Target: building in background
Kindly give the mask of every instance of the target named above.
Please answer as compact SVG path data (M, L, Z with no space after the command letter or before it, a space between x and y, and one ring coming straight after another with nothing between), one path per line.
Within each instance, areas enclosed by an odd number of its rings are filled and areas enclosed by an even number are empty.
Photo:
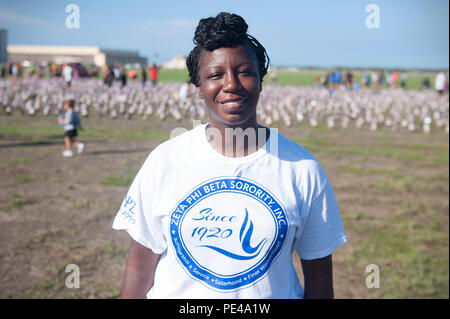
M7 30L3 29L0 29L0 62L2 63L6 63L8 59L7 50Z
M170 61L162 64L161 67L165 69L185 69L187 68L186 63L186 59L185 57L181 55L177 55Z
M105 50L92 46L51 46L29 45L8 45L7 50L9 62L16 63L20 63L27 61L38 64L49 64L54 63L58 64L76 62L76 63L93 64L98 67L102 67L108 64L120 63L121 64L143 65L147 64L147 58L139 56L138 51L122 50Z

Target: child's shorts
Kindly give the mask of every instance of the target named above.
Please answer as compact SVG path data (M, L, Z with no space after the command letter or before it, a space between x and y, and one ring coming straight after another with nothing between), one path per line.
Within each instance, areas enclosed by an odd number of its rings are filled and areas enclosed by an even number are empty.
M69 130L65 131L64 137L65 136L72 138L77 136L77 129L72 129L74 130Z

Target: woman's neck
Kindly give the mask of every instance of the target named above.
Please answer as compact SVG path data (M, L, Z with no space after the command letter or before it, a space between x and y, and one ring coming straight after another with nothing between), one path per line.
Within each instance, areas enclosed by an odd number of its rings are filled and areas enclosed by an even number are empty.
M206 137L211 146L218 152L225 156L232 157L240 157L249 155L255 152L265 144L269 136L269 130L261 126L255 121L245 125L231 126L218 124L214 122L210 122L206 128Z

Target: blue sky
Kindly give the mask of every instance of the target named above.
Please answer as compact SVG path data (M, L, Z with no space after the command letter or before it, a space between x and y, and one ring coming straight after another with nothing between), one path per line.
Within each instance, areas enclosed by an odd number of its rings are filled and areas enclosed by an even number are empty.
M192 38L199 19L216 15L220 10L236 13L243 16L249 26L249 34L253 35L267 48L273 66L288 65L330 67L334 66L408 68L449 68L449 0L366 0L295 0L291 1L277 0L228 0L224 1L206 0L156 0L94 0L68 0L10 1L0 0L0 27L8 30L8 44L75 45L93 45L105 48L138 50L141 55L148 57L149 62L164 62L179 54L187 55L193 46ZM80 29L67 29L65 25L66 16L65 7L72 3L80 7ZM368 4L375 4L379 7L380 27L370 29L364 24L368 14L365 9Z

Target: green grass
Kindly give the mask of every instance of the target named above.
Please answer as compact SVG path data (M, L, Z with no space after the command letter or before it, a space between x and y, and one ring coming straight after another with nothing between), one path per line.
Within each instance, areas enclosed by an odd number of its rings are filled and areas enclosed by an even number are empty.
M363 272L368 264L377 264L380 268L380 288L383 298L418 298L448 298L449 293L448 250L448 226L443 223L442 217L431 211L425 209L419 213L430 215L431 227L412 220L412 216L417 213L408 210L403 214L382 220L371 218L365 218L364 212L352 216L345 212L341 212L344 223L348 228L357 228L359 232L365 234L363 241L353 245L356 249L344 259L355 269L361 269L361 285L363 285L367 274Z
M317 74L313 73L295 72L279 72L278 77L277 83L283 86L291 85L298 86L312 86L316 85L316 80ZM268 79L265 78L265 83L269 83Z
M412 177L403 175L401 178L395 179L387 179L382 181L375 184L374 187L380 191L388 193L395 192L403 192L412 193L415 188L416 183L417 183Z
M21 124L12 122L3 122L0 128L0 138L5 135L10 136L29 137L34 138L33 141L38 141L38 137L45 136L61 135L61 139L64 133L60 128L55 125L30 125L29 123L25 124Z
M104 185L113 186L121 186L125 187L126 186L130 186L133 181L135 177L136 173L127 173L121 174L117 173L114 173L107 176L102 180L102 184Z
M22 174L14 178L13 182L14 184L18 184L27 183L33 181L33 179L30 175L26 174Z
M363 291L366 276L365 267L372 263L379 265L381 273L381 288L367 291L361 296L388 298L449 298L448 209L449 149L447 136L433 133L429 135L395 133L380 131L367 134L351 129L346 131L332 130L323 125L313 128L305 126L286 129L287 137L310 150L318 159L332 181L349 241L335 256L341 272L349 276L349 284L358 286L357 290ZM163 123L154 118L145 121L135 118L130 121L91 117L86 120L85 131L80 132L80 139L159 140L168 137L171 125L177 125L169 120ZM0 118L0 134L15 136L12 142L35 144L53 142L62 142L62 130L57 127L53 118L40 116L34 118L13 116ZM63 267L59 276L48 276L40 279L29 291L30 297L54 297L64 291L64 296L87 297L91 294L90 290L63 291L66 275ZM99 177L96 183L121 187L129 187L138 169L134 161L127 157L123 157ZM106 202L89 202L85 198L71 202L71 209L89 209L97 212L86 218L85 222L102 221L112 218L115 204ZM66 236L59 228L48 231L34 233L30 240L21 246L36 249ZM2 210L11 209L16 215L26 205L43 200L39 197L28 198L22 195L11 194L3 199ZM109 261L123 258L126 254L125 246L109 244L96 247L93 255ZM101 282L94 286L92 282L85 285L100 297L114 297L120 294L119 287ZM6 167L21 168L22 164L32 165L34 161L17 152L3 158ZM24 182L28 179L23 170L19 170L15 178ZM83 266L84 258L72 262ZM38 180L39 175L33 174L29 175ZM61 197L66 201L73 199Z
M94 285L93 285L96 290L98 295L100 295L102 299L115 299L120 297L121 293L121 289L116 286L111 286L110 284L102 282L98 282L100 283L94 283Z
M283 86L287 85L302 86L316 86L316 76L325 76L327 72L326 70L312 70L310 71L304 71L290 72L280 71L278 74L278 84ZM409 74L408 77L405 88L411 90L421 90L423 80L428 77L432 81L433 79L426 75L418 74ZM354 78L357 83L361 83L362 75L358 74L355 74ZM265 77L265 83L269 83L268 75Z
M185 82L189 80L189 74L187 70L188 69L182 70L175 70L161 69L158 74L158 77L159 81L164 82Z
M426 201L427 194L434 196L448 196L448 170L449 152L448 141L436 144L436 137L430 137L430 144L426 143L427 137L422 137L419 143L413 136L406 140L396 139L386 132L378 132L367 140L352 138L353 132L348 132L352 142L339 141L339 137L323 128L316 131L308 129L302 138L295 141L313 152L320 161L329 165L339 158L346 159L340 165L324 167L335 179L334 187L339 200L340 192L352 192L359 202L347 201L340 204L342 217L345 228L350 236L351 253L343 255L343 267L348 267L358 272L359 283L363 289L367 274L364 268L369 264L377 264L380 268L381 288L367 291L369 296L380 298L449 298L448 215L448 199ZM349 178L354 181L352 188L345 185L340 188L340 181ZM354 185L360 185L357 190ZM418 172L413 171L416 166Z
M138 127L123 129L112 128L108 127L109 128L94 126L90 126L85 128L79 135L85 138L103 138L119 140L134 140L138 141L147 140L151 140L156 139L161 141L165 140L169 138L169 134L156 129L150 126Z
M449 155L448 146L430 147L423 146L423 148L419 148L418 145L396 145L388 143L366 145L368 144L356 143L344 145L336 145L333 140L322 136L306 134L305 138L299 139L294 139L295 142L313 152L318 153L326 157L333 157L347 155L355 155L360 156L363 162L372 157L376 157L399 160L403 164L408 165L414 162L422 162L437 165L449 163Z
M128 253L129 249L128 247L107 246L100 249L100 253L102 253L112 258L120 256L122 257L126 257L127 253Z
M104 127L98 118L89 118L83 119L84 130L79 131L79 135L80 139L98 139L121 140L134 140L138 141L149 140L157 140L162 141L167 140L170 136L169 132L164 132L157 128L151 125L144 124L125 127L115 126ZM32 145L35 144L44 144L58 141L63 142L63 130L53 123L56 121L54 117L41 117L40 121L45 124L33 125L33 122L26 121L26 118L21 118L17 115L13 115L7 120L2 121L0 128L0 138L7 136L13 136L26 138L26 144ZM16 159L15 162L20 163L22 159Z
M23 208L23 207L27 205L31 205L38 202L39 201L35 198L26 198L13 194L11 199L8 202L4 203L4 207L7 211L14 210L19 210Z
M10 159L10 163L15 164L26 164L27 162L27 160L25 158L21 157L14 157Z
M278 78L277 83L282 86L292 85L295 86L316 86L316 76L325 76L328 70L316 69L318 70L302 71L290 72L282 70L278 72ZM181 70L174 70L160 69L158 76L160 82L186 82L189 78L189 74L187 69ZM406 84L406 89L415 90L420 90L424 79L428 77L432 83L433 78L424 74L409 74ZM358 74L355 74L354 78L356 82L361 83L362 75ZM264 79L264 84L270 84L270 75L267 74ZM137 78L140 82L140 72L137 72L138 74Z

